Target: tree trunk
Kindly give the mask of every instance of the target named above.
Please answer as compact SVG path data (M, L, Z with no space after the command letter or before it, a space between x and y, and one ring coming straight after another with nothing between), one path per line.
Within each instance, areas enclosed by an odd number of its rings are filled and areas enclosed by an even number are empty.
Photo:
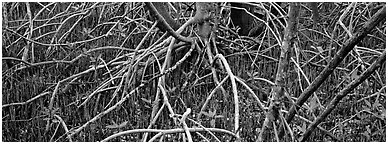
M284 94L286 89L285 84L286 84L285 79L287 77L288 71L287 72L290 55L290 50L293 45L295 39L296 39L298 19L299 14L300 4L298 3L290 3L290 10L288 16L289 18L287 22L288 24L286 29L285 34L284 40L281 47L281 52L279 60L277 73L276 75L275 84L272 88L269 109L266 115L266 117L259 136L258 141L268 141L268 139L272 126L274 126L279 119L281 107L281 101L285 95Z

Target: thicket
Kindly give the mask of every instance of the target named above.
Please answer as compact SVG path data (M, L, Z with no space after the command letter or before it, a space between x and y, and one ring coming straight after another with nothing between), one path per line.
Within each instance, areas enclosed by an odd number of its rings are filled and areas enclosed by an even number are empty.
M211 23L216 29L211 31L210 39L199 39L197 24L192 24L182 30L182 36L193 40L186 42L173 39L170 32L162 32L156 25L161 22L151 16L144 3L138 2L99 3L81 2L54 3L44 2L2 2L2 141L195 141L381 141L386 141L385 50L386 42L385 3L318 3L319 20L314 24L312 11L306 3L295 4L299 9L294 16L287 16L291 4L282 3L276 15L270 12L280 3L247 3L255 7L255 11L248 11L255 20L255 26L263 28L255 36L238 36L238 31L245 28L235 27L229 18L231 7L229 3L217 3L218 9L213 13L215 16ZM194 3L169 3L169 13L183 24L195 15L196 8ZM294 18L295 31L288 31L287 26L284 22ZM287 57L279 57L288 45ZM281 78L277 76L278 68L282 68ZM319 79L324 83L317 86ZM284 67L277 66L283 61ZM337 55L343 51L343 57ZM292 110L296 116L290 115Z

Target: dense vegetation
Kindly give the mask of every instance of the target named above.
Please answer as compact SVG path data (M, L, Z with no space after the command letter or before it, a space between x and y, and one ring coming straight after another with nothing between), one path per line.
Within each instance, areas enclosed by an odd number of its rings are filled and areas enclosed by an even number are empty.
M231 7L230 3L218 3L212 20L213 30L209 40L200 39L202 26L195 24L188 25L181 33L183 37L190 38L191 42L172 40L171 32L162 32L157 21L142 2L100 3L71 2L66 3L30 2L2 2L2 141L8 141L168 141L294 141L386 141L385 51L386 41L385 3L318 3L319 17L313 17L313 11L308 3L300 3L295 17L286 15L291 12L289 3L248 3L255 10L248 10L252 15L256 32L247 36L238 35L240 30L245 28L235 27L230 17ZM181 3L169 3L168 13L182 24L189 20L197 11L194 2ZM323 78L323 83L310 94L305 94L325 72L331 69ZM348 47L349 51L336 65L329 67L337 59L336 54ZM383 9L383 19L368 28L379 12ZM294 30L287 31L291 20L296 20ZM295 118L288 115L293 106L297 108ZM286 47L289 46L288 57L280 57ZM274 14L274 4L280 9ZM296 35L290 39L286 38L290 33ZM277 74L282 67L281 79ZM270 125L263 132L263 125ZM301 94L307 97L303 102ZM285 67L278 66L283 62Z

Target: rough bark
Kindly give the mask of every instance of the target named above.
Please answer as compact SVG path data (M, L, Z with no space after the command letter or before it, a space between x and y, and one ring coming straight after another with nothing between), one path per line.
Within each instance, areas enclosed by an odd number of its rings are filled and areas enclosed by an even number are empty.
M328 65L318 76L302 93L299 97L296 102L291 108L286 118L287 123L290 123L299 109L306 101L318 88L328 77L340 63L353 48L358 43L379 23L385 19L386 15L385 16L386 11L386 7L384 4L384 7L371 18L353 37L344 44L343 48L340 49L335 56L329 63ZM280 133L280 137L284 136Z
M382 65L385 61L386 55L386 51L384 51L381 55L364 73L360 75L360 77L353 81L337 94L336 95L335 97L330 103L324 112L312 123L309 126L303 135L301 141L306 141L316 127L333 111L336 107L342 98L343 99L348 94L355 88L364 81L378 68L382 66Z
M279 118L281 107L281 101L284 96L285 84L286 84L285 80L287 73L288 65L290 57L290 50L293 45L295 39L297 34L297 28L298 20L300 5L299 3L290 3L290 7L288 25L286 29L283 43L281 47L281 52L279 60L277 72L275 81L275 85L272 88L270 103L269 109L266 115L266 118L263 125L258 141L269 141L266 139L269 132L267 132L267 128L271 128L272 124L276 122Z

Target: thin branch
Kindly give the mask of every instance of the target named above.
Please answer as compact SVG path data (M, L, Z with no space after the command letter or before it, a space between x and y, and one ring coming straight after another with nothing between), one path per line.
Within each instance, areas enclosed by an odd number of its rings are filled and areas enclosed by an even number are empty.
M232 89L234 96L234 101L235 105L234 109L235 113L234 120L235 125L234 126L234 131L239 138L239 131L238 133L239 125L239 104L238 97L237 88L235 80L235 77L231 70L229 65L225 58L222 54L217 54L214 61L215 61L219 58L223 64L228 74L230 79L231 79Z
M184 129L171 129L167 130L149 129L135 129L133 130L129 130L118 133L115 134L108 137L101 141L102 142L106 142L114 138L124 135L135 133L151 132L156 133L170 134L175 133L183 133L185 132ZM214 132L218 132L228 134L234 137L237 137L234 133L227 130L215 128L207 128L207 130ZM205 130L201 128L189 128L187 129L191 132L204 132Z
M338 93L337 93L335 97L330 103L324 112L311 124L309 126L305 132L302 137L303 137L301 141L306 141L316 127L334 110L341 99L342 99L355 88L365 80L378 68L382 66L382 65L385 61L386 55L386 51L384 51L382 55L364 72L355 80L353 81L342 90ZM385 10L385 5L384 8Z
M340 63L353 48L358 43L379 23L385 19L386 15L385 16L386 11L386 7L384 4L384 7L379 10L367 23L365 23L359 32L353 35L353 37L344 44L344 47L339 50L336 55L325 68L312 83L312 84L307 87L302 93L299 97L296 102L291 108L289 111L289 113L286 117L287 122L290 123L296 113L303 104L320 86L329 76Z
M3 109L10 106L23 105L25 105L32 102L37 99L46 95L50 94L52 92L45 92L43 93L42 93L24 102L16 103L4 104L2 107Z
M190 115L191 111L191 108L187 108L186 112L182 115L182 117L180 121L182 125L183 129L184 129L188 139L188 142L193 142L192 137L188 129L188 127L185 121L189 113Z

